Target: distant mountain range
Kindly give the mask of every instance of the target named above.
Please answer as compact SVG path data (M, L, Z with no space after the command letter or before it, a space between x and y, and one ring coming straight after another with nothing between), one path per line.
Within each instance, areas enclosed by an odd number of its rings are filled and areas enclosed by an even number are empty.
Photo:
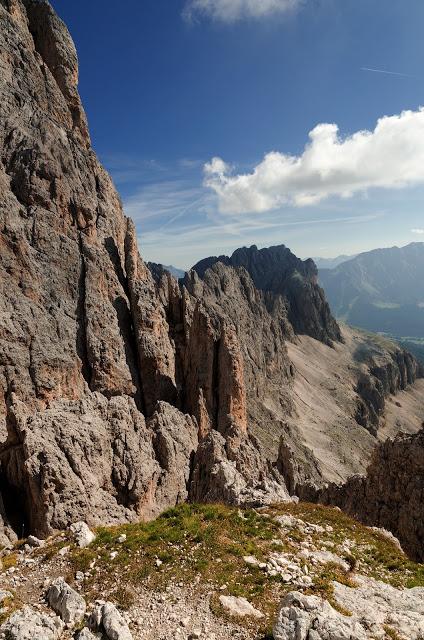
M333 269L343 263L356 257L356 255L341 255L334 258L330 258L314 257L312 258L319 270L324 269Z
M338 318L350 324L370 331L384 333L404 340L410 348L424 356L424 243L413 243L401 248L396 247L376 250L360 254L332 269L320 269L319 274L320 284L324 289L333 312Z
M159 268L160 269L168 271L172 275L176 278L179 279L184 277L186 273L187 272L183 270L173 266L174 265L165 265L158 263L148 263L149 268L154 271L155 270Z
M167 270L178 279L181 278L183 278L185 275L186 271L183 270L178 268L171 265L168 265L163 267Z

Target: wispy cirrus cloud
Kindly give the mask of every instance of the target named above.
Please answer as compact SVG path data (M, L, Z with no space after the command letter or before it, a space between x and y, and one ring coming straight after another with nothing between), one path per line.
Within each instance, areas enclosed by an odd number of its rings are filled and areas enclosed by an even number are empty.
M411 233L419 235L424 235L424 228L413 228L412 230L411 228Z
M146 224L152 222L157 229L168 225L182 217L187 216L193 211L200 211L211 196L201 187L194 186L182 178L173 180L166 180L146 185L124 200L124 212L138 223Z
M237 175L222 158L214 158L204 166L205 177L204 184L212 190L218 198L219 208L222 213L232 213L263 212L287 205L293 205L298 207L315 205L332 196L349 198L358 193L363 193L372 188L395 189L424 184L424 107L414 111L405 111L400 114L379 119L374 131L359 131L348 137L341 138L337 124L319 124L309 134L309 141L300 157L274 151L267 154L251 173Z
M125 175L123 201L125 212L134 219L137 229L141 254L145 260L188 268L205 256L232 252L236 247L254 244L265 246L278 243L285 243L302 256L317 255L317 246L334 241L337 247L332 253L354 253L374 247L363 244L363 238L373 235L366 230L375 229L383 215L389 222L394 198L390 195L388 204L375 197L359 198L341 203L335 199L315 208L286 206L272 210L259 216L254 212L243 215L222 213L218 209L218 202L213 192L202 185L202 162L197 159L184 158L169 166L148 162L142 158L115 158L113 164L115 171L129 171L128 182ZM410 220L409 229L420 226L420 219L415 217ZM391 236L387 243L394 244ZM389 229L390 223L383 227Z
M258 219L257 215L235 216L222 216L210 209L205 215L191 218L187 215L181 216L177 223L143 230L142 228L139 237L139 245L141 253L147 260L172 264L187 269L204 257L210 255L217 255L224 252L231 252L238 247L253 244L267 246L283 241L292 246L291 239L317 232L319 228L330 229L340 225L356 225L362 228L364 224L381 219L385 214L381 212L358 214L320 215L299 217L298 211L284 217L278 212L274 212L265 219Z
M380 74L382 74L400 77L407 78L411 78L415 77L409 74L398 72L388 70L365 67L362 67L361 70L362 71Z
M272 15L288 13L298 8L303 4L303 0L187 0L186 4L183 11L183 15L186 20L191 21L204 17L223 22L229 23L244 19L252 19L263 18Z

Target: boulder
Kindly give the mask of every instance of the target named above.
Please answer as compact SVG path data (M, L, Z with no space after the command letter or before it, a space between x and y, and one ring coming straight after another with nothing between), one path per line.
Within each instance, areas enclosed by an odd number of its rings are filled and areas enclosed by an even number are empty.
M51 584L47 594L47 598L50 605L65 623L73 625L79 624L83 620L86 610L86 604L84 598L68 585L61 576Z
M64 628L62 621L57 617L52 617L36 611L27 605L25 608L14 613L7 622L0 627L0 638L7 640L58 640L62 635Z
M327 601L315 596L306 596L297 592L290 592L283 600L273 630L274 640L367 640L368 636L363 628L356 618L345 616L336 611Z
M246 598L242 597L226 596L222 595L218 598L220 602L223 607L230 615L240 617L253 617L259 619L265 616L251 604Z
M122 616L112 603L106 603L102 609L102 623L107 636L111 640L132 640L132 635L127 624Z
M90 545L94 540L96 536L89 528L85 522L76 522L71 525L70 529L74 536L75 540L77 544L80 548L84 548Z
M115 606L109 602L97 601L94 609L88 620L88 626L92 631L103 630L109 640L133 640L132 635L126 622Z
M398 637L410 640L421 640L424 636L424 588L418 587L407 589L397 589L385 583L363 576L357 576L355 580L357 587L353 588L334 582L334 596L337 602L358 618L364 621L372 637L377 639L384 638L384 626L392 628Z

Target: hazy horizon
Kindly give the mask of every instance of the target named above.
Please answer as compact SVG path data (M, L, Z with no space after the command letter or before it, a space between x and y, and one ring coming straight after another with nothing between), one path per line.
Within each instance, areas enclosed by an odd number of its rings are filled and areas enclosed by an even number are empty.
M424 241L413 241L403 245L398 245L376 246L366 250L351 254L345 254L341 253L336 255L321 256L315 255L302 255L290 246L286 245L295 255L303 260L309 259L326 260L332 261L342 257L348 259L352 259L363 253L383 249L391 249L395 248L402 249L413 244L417 244L424 245ZM271 247L277 244L285 244L284 242L280 243L261 245L254 243L247 245L241 245L236 247L232 250L225 253L218 251L213 252L210 254L203 256L204 258L212 256L226 255L230 255L237 249L254 245L256 245L258 249L262 249ZM171 266L180 270L186 270L192 267L196 262L186 267L176 264L167 263L161 260L157 261L149 261L166 266Z

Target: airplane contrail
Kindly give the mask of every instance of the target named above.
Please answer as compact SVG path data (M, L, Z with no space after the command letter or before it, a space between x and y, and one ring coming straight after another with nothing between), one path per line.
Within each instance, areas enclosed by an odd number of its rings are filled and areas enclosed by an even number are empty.
M414 77L410 75L402 73L385 70L370 68L366 67L362 67L361 70L364 71L391 75L403 77L410 77L408 78Z

